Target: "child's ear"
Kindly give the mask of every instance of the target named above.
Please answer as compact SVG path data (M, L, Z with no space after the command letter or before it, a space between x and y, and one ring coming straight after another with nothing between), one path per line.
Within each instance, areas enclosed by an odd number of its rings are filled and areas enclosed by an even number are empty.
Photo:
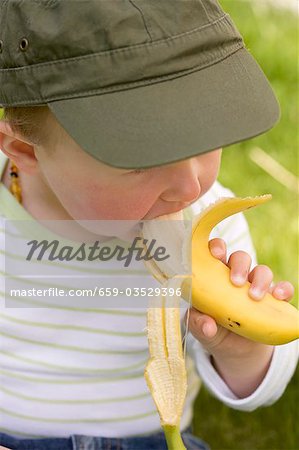
M14 161L19 170L31 175L35 173L37 166L37 160L35 155L34 146L28 142L25 141L18 133L14 132L8 123L4 121L0 121L0 150L10 159Z

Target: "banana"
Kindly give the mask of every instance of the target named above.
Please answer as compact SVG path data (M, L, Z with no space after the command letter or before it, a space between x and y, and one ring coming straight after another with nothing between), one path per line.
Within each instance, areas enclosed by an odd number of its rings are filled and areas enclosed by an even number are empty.
M174 226L177 221L164 220L145 222L142 234L147 239L155 239L168 249L175 248L175 254L179 254L177 247L182 249L181 262L175 266L170 266L168 261L158 262L153 260L147 261L147 267L161 283L176 275L183 275L182 282L182 298L188 300L191 292L192 306L214 318L218 324L239 335L258 342L273 345L283 344L299 338L299 311L288 302L277 300L268 292L260 301L252 300L248 295L249 281L242 287L233 286L229 276L230 269L211 255L208 245L209 236L213 228L221 221L227 217L263 203L271 199L271 194L257 197L237 198L222 198L205 210L197 217L193 226L191 236L183 237L181 224L177 230L180 235L175 240L169 241L169 228ZM188 259L191 263L192 275L188 277ZM164 216L163 219L173 219L173 216Z
M234 286L230 280L230 268L211 255L208 245L209 237L212 230L219 222L231 215L263 203L271 199L271 194L258 197L236 198L223 198L203 211L195 220L190 234L186 228L181 213L160 217L154 220L143 222L142 238L150 240L155 239L158 245L166 246L169 254L169 250L172 258L157 262L153 258L145 262L148 269L155 278L166 287L166 293L172 286L177 293L177 287L181 288L183 298L200 311L213 317L218 324L239 335L252 340L272 345L283 344L299 338L299 311L289 303L275 299L272 295L267 294L258 302L248 296L249 283L241 287ZM150 357L144 375L160 416L161 424L165 434L168 450L186 450L180 434L180 423L187 387L187 379L182 347L179 305L180 297L167 295L159 299L160 303L148 308L147 317L147 329Z

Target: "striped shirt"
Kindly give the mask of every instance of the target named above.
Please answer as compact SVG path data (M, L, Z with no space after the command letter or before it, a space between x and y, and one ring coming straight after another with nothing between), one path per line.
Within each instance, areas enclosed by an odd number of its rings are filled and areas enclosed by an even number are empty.
M43 289L49 286L49 280L45 277L20 280L17 275L22 273L24 258L18 251L18 242L24 234L29 238L39 232L62 241L61 236L50 233L29 215L0 182L0 272L0 430L13 436L28 437L66 437L72 434L116 437L146 434L160 430L159 418L144 378L144 368L148 358L148 347L146 333L146 308L140 300L140 305L129 303L122 307L123 296L114 299L113 308L106 300L100 304L93 300L71 297L35 297L27 295L10 296L10 286ZM188 390L181 425L182 430L191 423L193 403L199 391L201 379L213 393L228 405L238 409L250 410L264 404L270 404L282 394L295 368L298 348L293 343L276 349L269 371L256 393L245 399L237 399L211 365L209 357L199 343L189 334L187 340L186 362L188 377ZM142 262L134 261L125 273L119 261L112 259L108 264L85 268L77 260L67 264L63 262L32 261L30 266L33 274L40 273L41 267L53 270L50 286L65 290L94 285L110 276L118 285L125 285L128 280L135 286L157 287L158 283L148 274ZM238 214L225 220L213 230L212 237L220 237L226 240L229 253L242 249L250 254L255 265L255 254L246 222L242 214ZM217 182L202 198L184 211L185 217L191 219L203 209L220 197L233 195L231 191L224 188ZM0 174L4 170L7 159L1 152L0 163ZM7 227L8 220L16 225L14 231ZM186 305L181 312L183 317L186 310Z

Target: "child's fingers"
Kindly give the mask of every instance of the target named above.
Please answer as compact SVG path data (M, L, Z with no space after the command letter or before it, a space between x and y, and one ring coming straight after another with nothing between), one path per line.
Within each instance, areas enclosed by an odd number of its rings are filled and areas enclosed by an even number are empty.
M290 282L286 281L281 281L276 284L273 285L269 290L269 291L273 296L279 300L289 301L294 295L294 287Z
M268 266L264 265L257 265L249 274L248 279L251 283L250 287L249 292L250 297L256 300L259 300L263 298L265 294L269 291L270 286L273 279L273 274L271 270Z
M209 241L209 247L211 254L225 264L227 259L226 254L227 252L226 245L225 241L219 238L215 238Z
M230 274L230 278L233 283L238 286L243 286L248 279L248 276L251 264L251 258L249 254L243 251L235 251L230 257L228 262L228 266L231 270Z

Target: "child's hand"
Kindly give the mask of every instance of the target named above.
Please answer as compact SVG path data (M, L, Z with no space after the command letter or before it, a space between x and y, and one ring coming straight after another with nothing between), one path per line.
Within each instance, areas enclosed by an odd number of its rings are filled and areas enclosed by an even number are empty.
M257 265L250 273L251 257L245 251L237 251L232 254L227 262L225 242L221 239L216 238L209 242L209 247L213 256L220 260L231 269L230 276L232 282L237 286L243 286L247 280L251 283L249 294L254 301L258 301L263 298L266 292L270 292L276 299L280 300L289 301L292 297L294 293L293 285L289 282L283 281L271 286L273 275L269 267L264 265ZM194 337L200 341L210 354L214 355L221 354L223 358L226 352L228 357L235 356L248 353L254 349L258 343L245 338L238 335L217 324L213 318L192 308L190 312L189 323L189 328Z

